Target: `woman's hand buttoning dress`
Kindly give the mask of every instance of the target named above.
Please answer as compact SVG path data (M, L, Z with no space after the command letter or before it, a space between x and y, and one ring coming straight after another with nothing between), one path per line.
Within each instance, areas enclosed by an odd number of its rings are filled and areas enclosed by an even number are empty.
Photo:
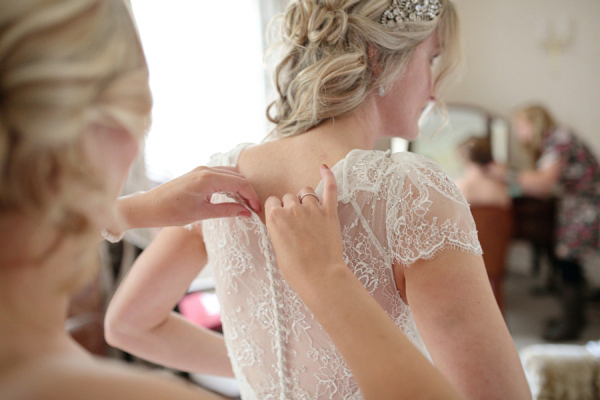
M462 398L450 384L414 346L358 280L343 260L343 249L337 210L337 187L333 173L328 167L322 165L323 187L322 202L310 187L302 189L298 196L270 197L266 204L266 215L267 225L283 276L311 310L333 341L352 371L366 399L411 399L420 397L449 400Z

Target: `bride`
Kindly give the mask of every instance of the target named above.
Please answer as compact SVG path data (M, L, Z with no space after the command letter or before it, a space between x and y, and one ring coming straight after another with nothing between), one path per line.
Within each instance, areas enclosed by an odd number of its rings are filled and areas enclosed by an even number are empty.
M274 129L269 140L257 145L244 144L212 158L211 167L237 167L255 189L262 204L273 195L289 203L302 188L316 187L316 197L323 193L318 166L330 165L338 185L338 208L345 264L395 323L467 399L524 399L530 397L519 358L489 286L476 231L467 203L449 177L433 162L412 153L393 154L371 150L379 137L401 137L412 141L418 134L418 118L459 61L458 21L453 4L447 0L293 0L283 17L281 28L283 53L274 74L279 96L268 110ZM185 228L166 228L139 258L110 305L107 315L107 340L114 345L146 359L181 370L237 377L244 399L359 399L363 397L350 369L315 316L323 313L317 308L313 314L283 278L262 211L245 218L203 220ZM196 327L170 312L190 283L207 263L211 265L222 310L224 338ZM213 203L231 201L231 195L214 195ZM313 253L304 253L303 260L310 264Z
M203 400L223 398L165 377L140 371L91 356L70 337L64 328L69 297L94 274L95 245L102 229L114 231L122 227L157 227L231 215L251 216L244 205L231 202L216 204L198 201L222 190L238 193L259 211L258 197L245 179L230 168L200 168L155 189L114 202L147 127L152 103L148 83L148 72L140 43L124 0L4 0L0 7L0 236L0 399L103 399L188 399ZM324 257L325 262L316 274L295 264L286 279L296 285L319 275L310 292L299 290L306 303L333 305L316 313L325 324L357 308L368 310L369 334L380 339L358 349L345 345L352 338L362 338L365 333L352 317L327 328L355 373L367 399L412 399L414 393L425 393L433 399L460 399L453 388L396 327L347 268L340 271ZM336 184L330 172L324 177L331 187L326 205L332 218L323 219L315 207L307 208L303 222L313 225L327 223L331 231L338 232ZM356 361L366 352L379 355L374 360L380 368L395 364L395 371L404 370L405 385L390 373L373 374L374 369ZM291 238L282 221L294 222L280 212L274 231ZM279 256L294 259L295 249L278 247ZM341 278L348 284L333 291L326 285ZM316 253L330 254L320 237ZM329 244L341 248L341 241L328 240ZM352 298L351 302L339 303L338 298ZM398 359L411 361L398 365Z

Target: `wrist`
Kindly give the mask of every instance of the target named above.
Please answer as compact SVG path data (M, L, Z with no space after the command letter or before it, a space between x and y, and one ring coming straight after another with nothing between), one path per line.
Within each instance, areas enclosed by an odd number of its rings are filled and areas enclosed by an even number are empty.
M304 284L300 285L295 289L303 299L307 306L323 304L328 302L334 297L338 290L340 284L343 284L349 280L356 280L355 276L345 263L343 261L334 263L321 268L315 268L320 272L309 277L309 279L303 279Z
M107 241L113 243L119 242L123 237L126 230L123 221L123 217L120 211L119 203L119 199L116 199L113 204L113 209L111 214L106 219L110 218L110 221L107 221L108 223L101 232L101 236Z
M147 227L143 216L153 215L149 210L145 209L145 204L143 199L146 192L137 192L130 195L123 196L118 198L115 203L115 209L118 221L117 226L111 227L113 229L108 229L113 235L117 231L123 232L131 229Z
M116 243L122 240L124 236L124 232L123 232L116 234L112 231L108 230L103 230L101 233L102 237L107 241L112 243Z

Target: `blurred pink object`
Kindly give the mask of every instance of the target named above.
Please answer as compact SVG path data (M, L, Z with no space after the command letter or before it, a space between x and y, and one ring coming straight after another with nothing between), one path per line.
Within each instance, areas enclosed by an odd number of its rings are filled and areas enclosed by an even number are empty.
M219 331L221 330L220 307L216 294L211 292L195 292L187 295L179 302L179 309L180 313L193 323L206 328Z

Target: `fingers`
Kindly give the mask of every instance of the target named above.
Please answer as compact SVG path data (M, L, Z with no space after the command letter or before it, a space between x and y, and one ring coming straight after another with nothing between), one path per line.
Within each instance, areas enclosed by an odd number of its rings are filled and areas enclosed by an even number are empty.
M304 205L306 204L311 205L321 204L320 203L320 201L316 195L314 189L310 187L306 187L302 189L301 190L298 195L300 203Z
M235 192L239 194L255 212L260 213L261 208L258 195L246 179L240 174L224 167L217 167L205 170L210 176L212 190L215 192Z
M282 199L283 207L290 207L296 205L300 205L299 197L298 196L288 193L284 195Z
M282 208L282 202L279 198L275 196L271 196L266 200L265 205L265 213L267 216L273 212L274 210Z
M200 166L193 170L195 171L193 172L211 171L210 170L214 171L218 171L237 175L242 176L242 175L236 167L224 166L218 166L212 167Z
M272 223L272 220L278 211L282 209L282 202L279 198L275 196L270 196L266 201L264 206L265 212L265 220L269 230Z
M246 207L240 204L236 203L221 203L217 204L209 204L211 218L215 218L238 217L250 217L252 214Z
M333 172L324 164L320 167L320 171L323 181L323 190L322 203L325 208L332 212L337 212L337 197L338 199L337 184Z
M214 167L209 167L218 170L226 171L236 173L241 175L237 167L229 166L218 166Z

